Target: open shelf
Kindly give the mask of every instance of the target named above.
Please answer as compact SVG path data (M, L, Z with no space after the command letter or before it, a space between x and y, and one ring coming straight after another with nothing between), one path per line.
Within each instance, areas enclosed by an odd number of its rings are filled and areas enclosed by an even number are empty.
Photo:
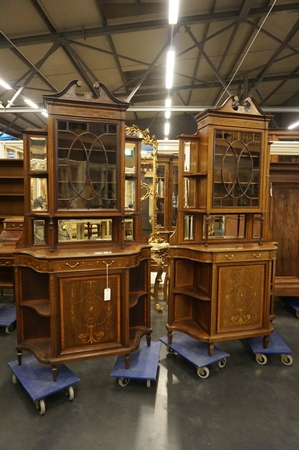
M181 294L186 295L193 298L208 302L212 300L208 297L208 296L204 294L199 290L195 287L189 286L191 287L177 287L173 289L173 293L176 294Z
M33 301L23 301L20 305L20 307L25 308L31 308L35 310L39 315L45 317L49 317L50 315L50 304L48 300L35 300Z

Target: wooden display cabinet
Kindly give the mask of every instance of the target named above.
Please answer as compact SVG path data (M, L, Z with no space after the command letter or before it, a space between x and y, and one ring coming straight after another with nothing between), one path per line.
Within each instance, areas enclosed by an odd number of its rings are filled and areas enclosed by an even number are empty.
M0 218L1 222L0 227L1 232L3 228L3 224L2 222L5 218L13 216L24 216L24 174L23 159L0 159Z
M299 290L299 246L297 226L299 219L299 133L288 130L274 130L275 136L269 136L269 139L273 140L271 147L270 178L271 188L270 217L271 228L273 231L273 238L278 244L275 284L275 295L281 297L298 296Z
M23 159L5 158L0 160L0 288L2 293L4 289L13 289L13 270L14 258L13 253L16 243L21 236L23 231L24 201L24 166Z
M265 116L252 99L247 99L245 106L238 104L235 98L230 98L221 108L205 111L196 117L198 129L197 134L180 136L179 163L179 208L177 229L169 249L170 280L167 329L170 344L173 331L180 331L208 344L212 355L215 342L263 335L265 349L273 328L273 288L275 269L276 247L272 241L269 226L269 150L267 133L270 116Z
M156 222L157 232L168 242L171 235L175 232L178 215L178 155L172 155L164 154L159 152L157 160L156 187L157 192L156 195L156 203L157 217Z
M129 105L114 98L104 85L96 82L93 93L79 93L80 83L73 81L59 94L44 96L44 102L49 114L47 132L30 130L24 134L25 192L25 226L23 245L15 251L15 286L17 313L17 345L18 359L21 364L23 350L33 353L40 362L52 365L54 381L57 364L97 357L123 355L129 368L129 355L139 347L140 339L146 334L148 346L152 330L150 324L150 246L142 241L140 203L140 139L131 137L128 142L131 158L125 156L125 112Z
M14 216L8 217L3 221L3 230L0 236L0 288L2 294L4 289L8 289L12 290L14 286L14 255L13 253L16 247L17 243L21 238L23 234L23 224L24 220L23 217Z

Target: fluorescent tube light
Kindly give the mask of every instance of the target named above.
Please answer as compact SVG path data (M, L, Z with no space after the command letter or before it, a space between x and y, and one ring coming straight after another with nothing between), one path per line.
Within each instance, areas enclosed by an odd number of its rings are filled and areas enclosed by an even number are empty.
M46 117L48 117L48 114L46 110L44 112L43 110L41 114Z
M164 135L167 136L169 135L170 127L170 126L169 122L166 122L164 126Z
M297 122L296 122L292 124L287 128L290 129L290 130L295 128L299 126L299 121Z
M166 108L170 108L171 106L171 98L166 98L165 102L165 106ZM171 114L171 112L169 111L165 111L165 118L168 119L170 118Z
M33 108L37 109L38 107L34 102L26 98L24 98L24 100L27 104Z
M179 0L169 0L169 24L175 24L177 23L178 15L179 4Z
M175 52L174 50L170 50L167 52L166 79L166 89L170 89L172 88L173 80L173 76L175 57Z
M6 89L10 89L8 90L12 89L4 80L0 79L0 85Z

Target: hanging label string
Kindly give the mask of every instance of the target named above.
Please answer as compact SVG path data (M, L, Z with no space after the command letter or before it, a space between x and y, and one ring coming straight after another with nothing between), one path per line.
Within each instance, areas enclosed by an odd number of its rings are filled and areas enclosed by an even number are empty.
M109 287L109 277L108 270L109 266L110 266L115 262L113 261L110 263L106 263L108 262L103 261L103 265L104 263L106 266L106 288L104 290L104 301L109 301L111 298L111 289Z

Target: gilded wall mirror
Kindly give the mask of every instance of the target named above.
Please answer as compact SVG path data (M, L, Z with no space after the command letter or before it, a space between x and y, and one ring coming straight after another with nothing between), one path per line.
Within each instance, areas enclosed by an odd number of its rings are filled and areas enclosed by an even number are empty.
M150 133L148 129L142 131L135 125L131 126L125 126L125 132L126 136L136 136L142 138L141 145L141 199L142 225L143 234L147 237L149 243L156 242L161 242L164 240L159 237L157 230L156 190L156 179L158 144L158 142L155 136L150 136ZM128 147L128 156L129 157L130 150Z

